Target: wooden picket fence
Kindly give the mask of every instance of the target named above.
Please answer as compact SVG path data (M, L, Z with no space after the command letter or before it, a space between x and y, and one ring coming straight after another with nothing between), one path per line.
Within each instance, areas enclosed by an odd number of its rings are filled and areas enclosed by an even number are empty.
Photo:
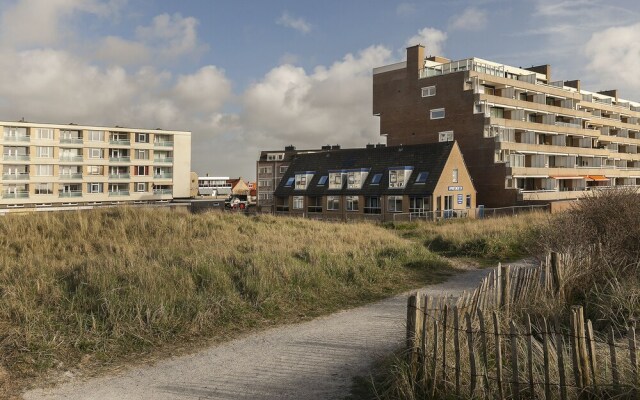
M526 314L524 326L520 327L510 315L520 308L522 302L535 300L539 296L553 296L561 294L563 255L552 254L540 266L511 268L500 266L484 279L476 290L458 297L434 297L414 294L409 297L407 312L407 347L413 385L425 396L494 399L514 398L566 399L575 398L640 398L640 382L635 322L624 332L615 332L612 328L606 338L594 335L592 321L585 321L582 306L573 306L567 327L563 329L558 320L551 321Z

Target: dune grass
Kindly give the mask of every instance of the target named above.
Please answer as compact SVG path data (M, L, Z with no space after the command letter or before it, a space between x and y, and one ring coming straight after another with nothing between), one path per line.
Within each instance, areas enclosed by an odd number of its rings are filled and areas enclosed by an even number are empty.
M85 369L118 364L141 354L152 354L168 347L205 340L222 340L250 330L278 323L303 319L384 297L402 290L441 280L450 273L445 260L424 248L385 229L371 224L339 224L268 216L248 217L216 213L193 215L160 210L115 208L101 211L10 215L0 219L0 374L14 389L34 378L84 365Z

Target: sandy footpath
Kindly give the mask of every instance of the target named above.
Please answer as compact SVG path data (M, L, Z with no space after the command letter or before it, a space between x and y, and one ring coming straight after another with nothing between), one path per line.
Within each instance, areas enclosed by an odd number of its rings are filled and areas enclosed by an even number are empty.
M33 390L24 394L24 398L29 400L42 399L223 399L341 399L349 393L353 377L367 374L375 360L399 348L405 335L406 295L400 295L376 303L326 316L307 322L279 327L208 348L194 354L167 359L150 366L135 367L116 375L81 381L72 380L54 388ZM434 294L455 294L474 288L489 269L468 271L453 277L445 283L425 287L422 291Z

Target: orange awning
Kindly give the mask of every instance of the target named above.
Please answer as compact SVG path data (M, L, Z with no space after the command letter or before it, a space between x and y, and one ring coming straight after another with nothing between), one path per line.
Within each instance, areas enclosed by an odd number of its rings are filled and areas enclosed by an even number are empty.
M589 175L587 178L592 181L608 181L611 179L601 175Z
M584 179L586 178L583 176L550 176L550 178L557 179L562 179L571 180L575 179L579 180Z

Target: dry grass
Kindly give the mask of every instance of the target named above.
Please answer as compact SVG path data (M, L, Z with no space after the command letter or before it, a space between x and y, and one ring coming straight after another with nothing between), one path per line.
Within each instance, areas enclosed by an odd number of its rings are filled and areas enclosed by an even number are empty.
M309 317L380 298L407 288L442 279L448 274L445 261L427 250L384 229L370 224L331 224L314 221L263 216L252 218L217 213L190 215L154 210L117 208L103 211L6 216L0 220L0 337L1 367L7 374L5 381L19 385L55 370L67 370L81 363L92 368L114 364L173 345L209 338L227 338L258 327Z

